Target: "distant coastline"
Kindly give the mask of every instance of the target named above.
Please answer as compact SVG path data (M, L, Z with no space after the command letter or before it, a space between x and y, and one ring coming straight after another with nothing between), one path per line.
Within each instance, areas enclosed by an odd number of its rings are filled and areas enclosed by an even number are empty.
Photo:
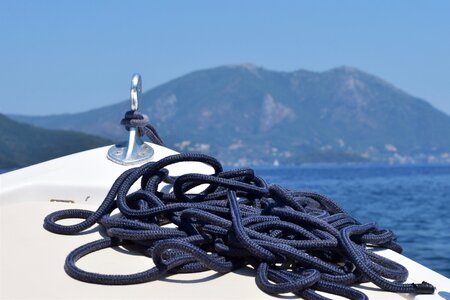
M275 166L271 164L259 165L248 165L244 167L254 168L256 170L284 170L295 169L299 170L304 169L341 169L364 168L399 168L432 167L441 167L445 168L450 167L450 162L431 162L409 163L398 163L376 162L372 162L369 161L365 162L357 162L335 163L313 163L291 164L287 164ZM20 169L21 167L14 167L10 168L0 168L0 174L6 173ZM224 164L224 168L228 170L235 169L236 166Z
M156 129L168 147L180 152L200 152L216 157L225 165L232 165L236 167L266 165L298 165L314 163L338 163L381 162L395 164L450 163L450 116L435 108L426 101L407 93L378 77L353 67L343 66L320 72L314 72L302 69L290 72L280 72L249 64L221 66L192 72L149 90L142 94L138 109L149 116L150 122ZM59 156L123 140L127 137L126 132L120 122L124 114L129 108L129 99L115 104L80 113L43 116L28 116L10 115L8 121L0 116L0 148L9 151L9 155L0 154L0 167L9 167L13 156L21 166L56 157L47 150L50 144ZM53 142L43 145L43 130L52 130L45 133ZM21 139L11 133L7 126L22 134ZM45 149L38 156L32 147ZM19 122L23 129L17 130ZM7 125L15 121L16 125Z

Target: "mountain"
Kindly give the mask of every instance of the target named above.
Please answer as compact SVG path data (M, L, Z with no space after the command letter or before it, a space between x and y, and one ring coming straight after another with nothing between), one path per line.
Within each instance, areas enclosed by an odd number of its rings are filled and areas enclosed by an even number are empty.
M113 143L106 139L97 137L83 133L60 130L52 130L39 128L29 125L16 122L0 114L0 168L9 168L22 167L61 156Z
M410 95L377 77L351 67L341 67L322 72L313 72L302 70L291 72L276 72L248 64L224 66L193 72L150 90L143 94L139 107L141 111L149 115L151 121L168 145L182 151L200 151L215 155L227 163L247 164L270 163L276 159L281 163L291 163L325 161L355 161L364 160L405 161L439 159L450 159L450 117L423 100ZM124 101L117 104L81 113L40 117L12 116L18 120L42 127L77 130L116 140L125 139L126 133L118 123L129 106L129 101Z

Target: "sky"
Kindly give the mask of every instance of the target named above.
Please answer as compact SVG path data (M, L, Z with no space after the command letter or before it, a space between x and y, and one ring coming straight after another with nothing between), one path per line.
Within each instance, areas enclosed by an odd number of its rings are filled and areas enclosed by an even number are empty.
M275 71L292 71L300 69L323 71L343 65L349 65L380 77L412 95L425 99L439 109L450 115L450 1L417 1L413 0L381 1L233 1L120 1L116 0L86 1L42 1L1 0L0 5L0 113L34 115L43 115L79 112L119 102L128 98L131 75L138 71L143 77L143 89L147 90L192 71L229 64L251 63Z

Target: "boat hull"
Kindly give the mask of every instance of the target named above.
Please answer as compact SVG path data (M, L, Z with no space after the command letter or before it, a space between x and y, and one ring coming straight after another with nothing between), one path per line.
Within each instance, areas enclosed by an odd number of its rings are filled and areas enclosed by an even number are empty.
M42 228L43 220L48 214L57 210L72 208L95 210L104 198L114 180L129 167L116 164L105 158L109 147L102 147L53 160L40 164L0 175L0 263L0 298L5 299L21 298L60 299L125 299L151 298L156 299L212 299L255 299L274 298L260 291L255 284L253 270L249 268L221 275L211 271L193 274L178 274L159 281L126 286L107 286L85 283L73 279L66 274L63 267L67 254L78 246L102 238L102 232L95 227L86 234L67 236L53 234ZM402 264L408 269L410 274L407 282L429 282L437 288L434 295L424 295L396 294L382 291L372 284L364 284L356 287L373 299L450 299L450 280L443 276L395 252L381 249L378 253ZM153 266L152 260L146 257L134 255L125 248L117 248L100 251L81 259L77 264L83 269L94 272L116 274L125 274L143 271ZM169 166L171 174L178 175L194 172L211 174L212 168L201 163L187 162ZM176 153L170 149L151 144L155 151L154 161Z

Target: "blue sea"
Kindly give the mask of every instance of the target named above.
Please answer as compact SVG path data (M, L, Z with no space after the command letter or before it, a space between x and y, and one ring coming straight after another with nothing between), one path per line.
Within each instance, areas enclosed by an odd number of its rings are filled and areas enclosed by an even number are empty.
M356 165L315 165L305 166L257 168L255 172L271 183L276 183L290 189L314 191L328 196L361 222L375 222L381 226L393 230L404 250L403 254L424 265L450 278L450 165L415 165L401 166L362 164Z
M393 230L404 250L404 255L450 278L450 165L413 165L403 166L360 164L356 165L334 165L258 168L256 173L271 183L276 183L293 190L305 190L318 192L327 196L336 202L360 222L374 222L383 227Z

